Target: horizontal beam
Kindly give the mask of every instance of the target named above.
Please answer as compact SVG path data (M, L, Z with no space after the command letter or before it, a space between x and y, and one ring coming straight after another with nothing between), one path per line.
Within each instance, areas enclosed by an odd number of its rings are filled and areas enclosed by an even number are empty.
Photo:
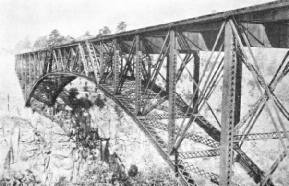
M285 21L283 22L288 22L289 18L289 13L288 15L289 7L287 7L288 3L288 0L286 4L285 0L283 3L279 2L278 5L280 5L272 9L266 9L268 10L249 12L244 14L238 15L238 20L242 22L253 22L257 23L276 22L280 22Z
M279 139L278 134L277 132L271 132L269 133L259 133L244 135L238 135L234 136L234 142L245 141L253 140L257 140L274 139ZM280 132L280 134L282 138L286 138L285 134L284 132Z
M179 157L183 159L199 158L208 157L212 157L219 156L220 154L220 150L218 149L209 149L211 150L197 151L181 152L178 153Z

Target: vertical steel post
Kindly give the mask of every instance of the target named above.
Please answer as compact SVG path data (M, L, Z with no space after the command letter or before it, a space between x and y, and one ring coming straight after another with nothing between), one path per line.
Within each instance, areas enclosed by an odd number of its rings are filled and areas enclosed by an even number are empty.
M53 56L52 62L54 58L54 65L56 70L54 71L58 71L59 70L59 66L57 56L55 50L52 50ZM80 45L80 44L79 43L79 45Z
M33 75L33 85L35 81L36 81L37 69L36 65L37 63L37 58L35 52L33 55L33 65L34 69L32 70L34 70Z
M29 83L28 88L29 86L29 90L28 95L30 93L32 86L33 73L31 72L33 71L32 64L33 64L32 61L32 55L34 54L29 54Z
M174 142L175 134L175 102L176 82L176 65L177 61L176 50L176 42L175 31L171 29L170 34L169 53L169 63L167 68L169 68L169 72L168 77L169 81L169 93L168 91L169 97L169 115L168 134L168 141L169 151L171 151L174 145L173 142Z
M25 71L24 66L25 68L25 63L23 55L21 55L21 86L23 94L25 94L25 89L24 84L25 86L25 80L26 76L25 75Z
M169 75L170 67L169 69L170 59L169 53L166 57L166 61L167 65L166 70L166 83L167 87L166 85L166 91L169 92L169 86L170 82Z
M44 74L52 72L52 67L53 59L53 55L52 50L49 51L47 51L46 54L46 58L44 63L48 66L46 66L47 68L47 70L46 68ZM45 68L45 65L44 66Z
M103 50L103 46L101 41L100 43L100 52L99 50L100 56L99 60L100 64L100 69L98 70L100 70L99 74L100 74L99 80L102 81L104 68L104 61Z
M19 78L21 79L20 83L22 89L22 82L21 81L23 81L22 70L22 57L20 54L18 57L18 61L19 65L18 63L19 67Z
M40 69L40 76L42 76L45 72L45 66L46 52L43 52L42 55L41 65L39 71Z
M43 64L42 66L43 62L43 53L41 52L39 52L38 57L39 60L38 65L38 70L37 75L38 73L38 79L42 74L42 68Z
M114 91L116 95L117 93L119 82L119 60L120 62L119 57L120 59L119 54L119 48L118 43L116 39L113 40L114 46L114 59L113 63L114 69Z
M197 92L193 94L196 95L193 98L193 106L195 109L194 108L194 113L198 113L198 107L197 103L199 94L198 90L199 92L197 85L198 87L199 82L200 66L200 60L199 53L197 52L193 52L194 60L194 67L193 76L193 80L195 83L193 85L193 92Z
M38 63L38 70L37 75L38 73L38 79L41 75L41 69L43 57L43 54L39 52L38 55L39 62Z
M151 77L151 70L152 64L150 55L147 59L148 67L148 75L147 79L148 81Z
M123 73L123 57L121 57L120 64L120 72Z
M38 51L35 55L35 82L39 76L38 71L39 73L39 66L40 60L39 53Z
M61 49L58 49L58 53L60 66L60 70L63 70L64 72L65 67L64 69L64 64L62 54Z
M38 74L39 77L42 76L43 67L44 65L44 60L45 58L42 51L39 55L40 55L39 60L40 58L39 64L39 66L38 71L39 69Z
M232 170L233 158L233 143L234 127L236 123L240 120L240 101L241 89L240 87L241 83L241 79L238 79L238 72L237 72L240 61L238 62L235 40L232 29L228 21L225 26L224 49L224 65L223 82L222 105L221 128L220 166L220 185L224 186L231 185Z
M26 102L27 89L27 85L28 73L28 61L26 56L25 59L25 73L24 78L25 76L24 85L25 85L24 90L24 98Z
M142 61L141 57L140 44L140 39L139 35L136 35L135 38L136 49L135 51L136 69L136 71L135 76L136 74L135 83L135 113L137 116L140 112L141 100L141 70L142 65L141 63Z

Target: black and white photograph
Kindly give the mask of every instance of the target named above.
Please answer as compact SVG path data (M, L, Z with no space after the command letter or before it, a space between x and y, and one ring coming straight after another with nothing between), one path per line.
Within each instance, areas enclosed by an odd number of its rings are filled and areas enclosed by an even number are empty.
M289 0L20 0L0 0L0 186L289 186L289 4Z

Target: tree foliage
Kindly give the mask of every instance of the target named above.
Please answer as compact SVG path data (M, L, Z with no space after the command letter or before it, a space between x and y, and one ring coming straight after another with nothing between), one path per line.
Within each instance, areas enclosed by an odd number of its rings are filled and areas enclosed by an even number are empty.
M121 21L117 26L116 30L118 30L115 32L119 33L127 31L126 30L127 24L123 21Z
M75 41L73 40L75 39L68 35L69 36L65 36L67 37L61 35L58 30L55 29L51 31L51 33L47 36L42 36L38 37L33 45L34 50L35 49L39 49L48 47L57 46L63 44L69 43Z
M15 46L14 50L16 54L17 53L18 53L25 50L30 50L31 48L31 43L28 37L25 37L24 40L19 41Z
M63 35L62 37L58 30L54 29L50 34L48 40L49 45L51 46L55 46L63 44L65 40L65 38Z
M99 30L99 34L102 35L107 35L111 34L111 29L110 31L109 27L105 26L103 28Z
M84 39L89 39L93 37L93 35L91 35L89 31L86 31L84 35Z
M33 46L33 48L38 49L45 48L43 47L48 47L49 45L48 39L47 36L42 36L38 38L37 39L35 42Z

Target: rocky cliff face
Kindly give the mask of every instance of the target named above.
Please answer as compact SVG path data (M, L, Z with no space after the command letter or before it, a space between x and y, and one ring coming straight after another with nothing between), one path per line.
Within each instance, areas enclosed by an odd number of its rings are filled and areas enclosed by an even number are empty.
M1 142L1 174L3 174L3 178L10 178L19 179L19 181L41 183L48 185L58 182L61 177L64 177L69 180L75 180L78 173L76 164L80 164L79 152L74 150L75 145L71 140L58 125L40 116L34 115L34 121L29 121L18 117L2 116L1 119L2 129ZM31 176L30 180L27 180L27 176ZM21 180L23 177L27 181Z

